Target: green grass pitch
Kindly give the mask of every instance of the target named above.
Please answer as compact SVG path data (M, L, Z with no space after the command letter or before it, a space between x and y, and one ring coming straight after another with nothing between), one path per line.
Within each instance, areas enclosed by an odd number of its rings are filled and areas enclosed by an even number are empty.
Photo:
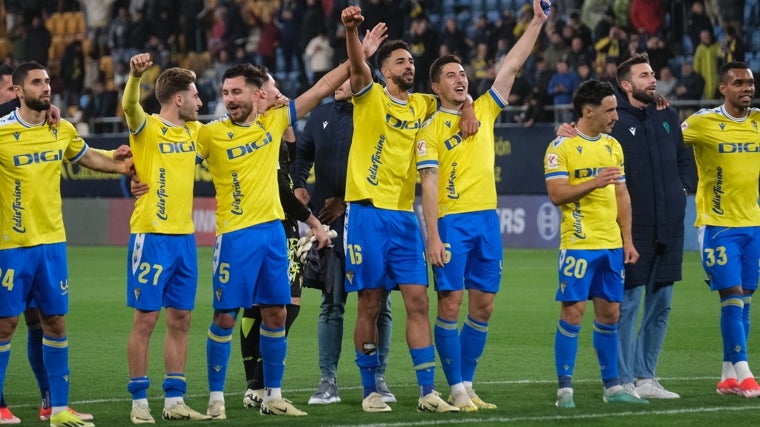
M718 297L707 289L697 253L687 253L684 265L684 280L676 285L670 325L658 371L662 384L683 396L677 401L653 401L649 406L629 406L603 404L598 365L591 344L591 309L586 315L580 343L575 378L576 410L560 411L553 406L556 389L553 356L553 342L559 307L553 299L556 287L556 251L510 250L505 252L502 290L497 298L486 349L476 377L476 389L483 399L498 404L498 409L465 414L420 414L415 410L418 393L404 337L404 311L400 295L393 294L395 328L387 380L399 401L388 414L366 414L362 412L360 383L354 360L352 338L355 310L355 296L349 296L339 376L342 403L325 406L310 406L305 404L319 381L316 335L319 291L304 288L300 315L290 332L283 393L310 416L301 418L267 417L241 407L245 384L236 333L233 345L226 390L228 420L212 423L231 426L269 425L306 426L328 425L423 426L476 424L481 425L649 425L752 425L760 415L760 400L715 394L721 361ZM128 374L125 350L133 313L125 305L126 247L70 247L69 251L71 306L67 317L71 374L71 406L94 414L97 426L128 426L131 399L126 389ZM188 404L204 412L207 401L205 338L211 319L211 253L209 247L199 250L200 274L197 304L193 317L186 374L188 381ZM39 399L36 383L26 360L26 330L22 320L16 332L4 390L12 409L27 425L37 423ZM152 341L149 373L152 383L149 393L151 407L158 424L169 424L161 419L163 367L162 348L164 331L162 315ZM749 337L750 366L760 373L759 340ZM449 395L441 368L436 371L437 390ZM435 314L436 300L431 290L431 320Z

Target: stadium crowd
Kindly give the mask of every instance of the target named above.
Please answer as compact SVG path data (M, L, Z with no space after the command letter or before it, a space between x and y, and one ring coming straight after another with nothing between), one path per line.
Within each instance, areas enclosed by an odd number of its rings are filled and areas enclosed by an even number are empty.
M340 12L350 1L334 0L5 0L0 57L12 66L31 58L50 68L57 104L62 106L64 116L86 124L97 117L123 117L119 104L128 75L130 55L146 50L156 59L154 69L148 71L141 87L141 101L148 112L159 111L154 95L155 79L162 70L176 65L195 70L203 102L202 115L217 116L225 111L219 100L221 73L231 65L247 61L267 66L278 80L284 94L294 99L334 66L347 59ZM574 89L589 77L614 82L615 65L636 53L647 52L659 80L658 91L669 100L693 101L715 99L717 73L721 63L746 60L755 71L760 70L760 58L753 53L760 47L760 32L754 28L760 19L758 1L688 0L667 2L659 0L559 0L552 4L553 12L509 97L510 106L525 107L519 112L504 113L502 121L530 124L556 119L544 106L567 105ZM496 66L524 31L531 14L529 2L522 0L401 0L359 0L366 17L361 31L386 21L390 38L407 40L418 68L425 69L442 53L452 53L463 59L473 95L490 86L498 70ZM426 74L418 73L413 90L430 92ZM561 121L572 118L569 107L566 114L555 117Z

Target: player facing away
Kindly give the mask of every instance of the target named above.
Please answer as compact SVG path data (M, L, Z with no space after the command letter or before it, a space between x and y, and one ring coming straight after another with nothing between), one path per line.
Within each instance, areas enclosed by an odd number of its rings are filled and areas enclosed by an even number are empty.
M434 389L435 354L428 316L427 270L421 233L417 219L412 210L415 182L414 141L422 122L436 110L436 99L429 95L408 93L413 83L415 68L408 46L403 41L387 41L377 52L378 67L386 81L386 88L373 82L370 68L365 62L358 36L358 27L364 19L358 6L349 6L342 11L341 19L346 29L346 38L350 69L350 83L354 105L353 121L355 130L349 154L345 200L349 202L346 217L346 290L358 294L357 318L354 333L356 363L360 370L363 392L362 409L368 412L386 412L391 410L377 389L376 371L379 364L377 322L380 301L385 290L400 288L407 314L406 322L407 342L420 389L419 412L455 412L459 409L445 402ZM470 102L469 115L473 114Z
M155 422L150 413L147 397L150 380L148 376L149 341L163 307L165 314L167 327L164 345L165 375L163 385L165 396L162 417L167 420L178 419L201 420L210 418L186 406L184 399L186 389L185 368L191 313L195 303L198 270L192 211L196 141L201 124L197 120L201 103L195 83L195 72L180 68L169 68L161 73L156 82L156 96L161 106L158 114L146 114L139 102L141 77L153 64L149 53L141 53L130 58L130 74L122 100L138 177L153 190L137 198L130 222L130 242L127 257L127 305L135 309L127 350L130 379L127 387L132 397L131 421L135 424L151 424Z
M302 416L307 415L281 396L281 388L287 344L285 332L286 306L291 302L286 239L280 220L284 219L277 181L279 153L283 132L316 106L348 77L349 65L343 64L324 76L311 88L285 106L264 112L260 105L269 105L282 96L265 67L242 64L228 69L223 76L222 97L229 116L203 126L198 139L198 159L206 161L216 190L216 240L213 259L213 293L214 317L208 333L207 348L208 375L210 395L207 413L216 418L225 418L224 386L233 330L239 309L257 304L261 313L260 344L266 393L260 407L260 413L271 415ZM368 57L385 37L385 25L378 24L364 39ZM319 248L330 242L320 225L313 231L319 240Z
M495 296L500 287L502 264L502 246L498 216L496 212L497 200L493 165L495 160L493 124L505 106L516 75L529 55L547 17L541 6L541 0L533 0L534 14L530 24L505 58L490 90L474 101L474 112L481 125L478 133L464 140L459 132L460 110L466 99L468 91L468 78L458 57L448 55L438 58L429 69L432 88L441 101L438 110L424 125L416 137L417 165L422 181L423 211L428 239L427 254L433 268L438 299L438 314L434 327L435 343L451 392L449 403L466 412L496 408L495 404L485 402L473 391L473 381L478 361L484 350ZM458 325L459 313L466 289L468 297L468 312L460 333Z
M747 339L749 335L751 298L758 286L758 266L760 262L760 208L758 204L758 181L760 177L760 110L749 107L755 93L755 82L752 71L745 62L729 62L721 68L718 88L724 99L724 104L715 108L703 109L688 117L681 125L685 143L693 147L699 180L696 195L696 217L695 226L699 227L699 238L702 263L708 278L710 289L719 293L721 312L720 327L723 343L723 359L721 379L717 386L718 394L738 394L749 398L760 396L760 388L748 365Z
M558 277L559 285L555 299L561 303L561 312L555 335L555 361L558 379L558 386L556 406L560 408L574 408L572 380L582 320L588 300L593 300L594 308L593 344L599 361L604 388L603 402L648 404L621 386L617 366L618 356L617 325L624 288L624 263L635 263L639 256L632 242L630 198L625 183L623 151L618 142L608 134L617 120L616 101L612 84L591 79L581 85L574 96L573 106L578 119L576 136L569 138L559 137L550 143L546 151L544 167L547 190L552 203L560 207L562 219Z
M75 162L84 167L105 172L131 174L132 160L117 161L89 148L70 122L62 120L57 128L49 127L45 120L51 97L50 77L45 67L35 62L20 64L13 74L14 89L22 105L16 111L0 119L0 222L0 268L4 285L0 299L0 395L3 386L10 355L10 341L18 323L19 314L26 309L28 301L34 300L39 310L43 334L42 343L42 354L50 388L51 415L49 420L52 427L87 427L95 424L81 419L68 408L70 376L68 361L68 343L65 320L68 309L69 284L60 189L60 170L63 161Z

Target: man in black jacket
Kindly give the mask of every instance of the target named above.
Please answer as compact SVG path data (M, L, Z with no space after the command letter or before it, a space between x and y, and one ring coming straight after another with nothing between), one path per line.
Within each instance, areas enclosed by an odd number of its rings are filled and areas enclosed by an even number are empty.
M625 292L620 312L619 329L619 366L621 382L636 391L643 398L679 398L680 396L663 388L654 375L667 328L674 282L681 280L686 194L695 187L692 155L683 142L678 116L672 108L658 110L655 101L656 78L646 54L637 54L622 63L617 68L618 92L618 121L610 134L620 142L624 152L627 182L632 207L634 244L640 255L637 264L626 264ZM637 335L636 326L642 294L645 294L642 321Z
M618 87L616 91L618 119L610 134L621 143L624 152L626 181L631 200L633 242L640 256L636 264L625 264L625 294L620 308L618 366L622 386L643 398L675 399L681 396L662 387L654 374L667 330L674 282L681 280L686 194L696 188L693 154L684 144L677 113L671 107L659 109L656 102L656 79L646 53L633 55L617 67ZM636 326L642 295L644 293L644 308L640 327L637 335ZM557 134L571 137L576 132L564 124Z

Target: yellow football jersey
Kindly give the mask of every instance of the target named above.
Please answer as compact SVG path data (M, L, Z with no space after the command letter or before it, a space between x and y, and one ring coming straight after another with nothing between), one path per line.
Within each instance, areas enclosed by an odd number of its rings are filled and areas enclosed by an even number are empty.
M740 119L729 116L722 107L703 109L687 118L681 125L685 144L693 146L699 179L696 195L696 217L695 226L712 225L733 227L756 226L760 225L760 208L758 204L758 181L760 177L760 131L757 126L760 121L760 109L751 108L747 117Z
M199 133L197 148L199 157L206 160L216 191L217 208L216 213L217 235L279 219L284 219L284 212L280 202L277 178L280 145L283 133L291 124L291 120L296 117L292 102L289 108L281 108L269 111L263 116L259 115L254 123L243 125L234 123L228 116L203 126Z
M435 111L437 101L433 96L424 94L411 94L406 102L390 96L381 85L374 83L353 96L354 108L353 116L354 130L351 147L349 153L345 201L368 201L378 208L394 210L412 211L416 178L415 159L415 139L423 121Z
M88 147L71 123L62 119L58 127L52 130L47 124L33 125L25 122L19 117L18 110L0 119L0 207L0 249L6 249L64 242L66 238L62 215L62 205L60 189L62 161L67 160L75 163L83 156Z
M192 216L194 182L196 155L196 142L201 125L198 121L187 122L185 126L177 126L163 120L157 115L146 115L140 107L139 112L143 115L142 125L130 134L130 144L133 154L136 173L141 180L149 185L149 192L136 200L135 207L130 222L131 233L190 234L194 232Z
M490 90L473 102L474 112L480 124L479 132L463 140L459 127L461 112L440 108L431 118L426 121L417 136L416 150L417 158L417 168L437 167L439 176L438 209L438 216L442 217L448 214L471 212L496 209L497 203L494 168L495 164L494 133L494 123L501 111L507 104L496 91Z
M617 220L617 204L615 186L609 185L593 191L576 202L564 204L560 206L562 216L560 249L612 249L622 247L622 239ZM624 168L624 160L622 148L616 139L606 134L600 134L596 139L588 139L580 135L570 138L559 137L552 142L547 149L544 161L545 180L566 178L569 184L576 185L594 178L602 169L610 167Z

